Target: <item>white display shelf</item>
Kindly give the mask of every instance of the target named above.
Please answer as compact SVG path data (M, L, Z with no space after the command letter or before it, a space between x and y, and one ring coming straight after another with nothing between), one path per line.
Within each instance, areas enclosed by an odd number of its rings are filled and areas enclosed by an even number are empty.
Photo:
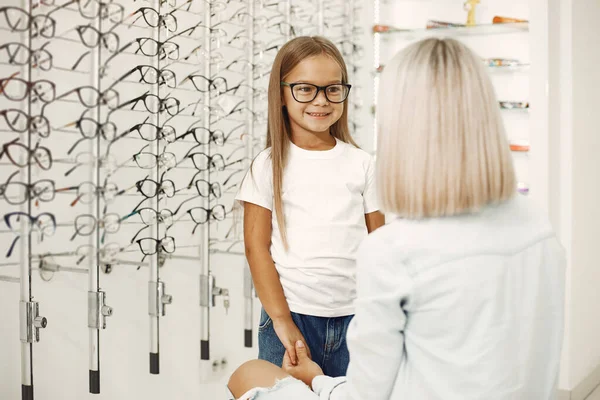
M372 74L375 86L374 105L371 110L373 114L373 128L376 136L376 127L378 88L380 74L391 57L411 42L432 37L452 37L464 42L479 55L490 76L499 97L499 102L521 102L528 103L533 100L538 114L540 110L535 92L532 97L529 89L531 85L532 71L536 71L538 63L532 70L530 39L529 5L525 6L516 0L491 0L478 8L477 21L490 21L472 26L467 26L463 23L467 16L460 5L418 2L390 2L374 0L374 18L371 26L374 54ZM531 120L539 114L531 115L529 107L503 107L499 104L506 128L510 133L510 146L521 194L528 194L532 176L531 169L535 169L529 157ZM505 20L515 17L514 22L501 22L502 15L509 16ZM439 26L445 23L454 24L454 26Z
M405 39L419 39L432 36L479 36L520 33L529 31L529 22L523 22L519 23L509 23L483 24L467 27L469 26L438 28L430 28L406 29L385 25L373 25L373 33L381 35L382 39L393 37L401 37Z

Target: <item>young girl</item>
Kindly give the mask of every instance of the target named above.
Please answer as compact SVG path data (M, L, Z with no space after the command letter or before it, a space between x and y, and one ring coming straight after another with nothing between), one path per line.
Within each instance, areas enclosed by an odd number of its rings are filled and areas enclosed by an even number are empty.
M298 37L285 44L276 56L270 75L267 148L257 155L235 198L244 204L244 236L246 253L257 293L263 306L258 332L259 358L280 366L286 349L295 363L295 342L300 339L305 342L313 359L331 376L344 376L349 360L345 339L348 325L354 313L353 301L355 297L355 253L362 239L370 232L384 224L384 217L378 211L375 195L374 166L370 155L356 146L349 133L347 119L347 98L351 87L348 83L346 65L335 45L323 37Z
M410 45L387 64L381 78L377 165L378 191L383 210L399 216L363 241L357 255L357 287L356 314L347 334L351 357L347 377L329 378L307 355L302 341L297 344L297 366L285 356L283 370L258 359L246 363L233 374L228 387L242 400L440 400L544 400L555 399L563 331L565 254L546 216L527 197L518 195L510 151L493 86L480 58L457 40L432 38Z

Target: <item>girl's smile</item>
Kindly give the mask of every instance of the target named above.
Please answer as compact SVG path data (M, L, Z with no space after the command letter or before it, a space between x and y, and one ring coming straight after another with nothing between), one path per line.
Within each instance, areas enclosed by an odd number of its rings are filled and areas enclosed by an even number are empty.
M325 119L331 115L331 112L306 112L306 114L313 118L321 120Z

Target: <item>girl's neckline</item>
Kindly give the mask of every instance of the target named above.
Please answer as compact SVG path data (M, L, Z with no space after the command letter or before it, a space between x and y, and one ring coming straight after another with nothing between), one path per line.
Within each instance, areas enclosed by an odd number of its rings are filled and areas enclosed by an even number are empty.
M332 158L338 155L343 149L343 145L344 143L340 140L334 137L336 143L334 147L330 149L326 150L310 150L304 149L296 145L290 140L290 153L293 155L297 155L305 158L322 159Z

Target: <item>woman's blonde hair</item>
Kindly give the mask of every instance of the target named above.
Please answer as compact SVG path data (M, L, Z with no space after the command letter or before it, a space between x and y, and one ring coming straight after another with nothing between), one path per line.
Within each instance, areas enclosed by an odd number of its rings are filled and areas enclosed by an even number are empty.
M346 65L340 52L332 42L322 37L316 36L311 37L303 36L292 39L282 46L275 58L271 71L268 92L268 113L267 142L266 147L271 149L273 187L274 209L284 245L287 249L287 241L286 228L282 205L282 196L283 174L287 159L291 134L289 118L282 101L282 88L281 83L298 64L308 58L321 55L325 55L331 58L340 66L342 77L342 83L348 83L348 75ZM348 124L348 109L347 100L343 103L344 107L341 117L330 128L330 134L340 140L358 147L350 135Z
M377 183L382 210L409 219L448 216L477 211L487 204L501 202L516 194L516 180L510 151L493 85L482 62L468 47L453 39L430 38L412 44L395 56L385 68L380 81L380 97L378 107Z

